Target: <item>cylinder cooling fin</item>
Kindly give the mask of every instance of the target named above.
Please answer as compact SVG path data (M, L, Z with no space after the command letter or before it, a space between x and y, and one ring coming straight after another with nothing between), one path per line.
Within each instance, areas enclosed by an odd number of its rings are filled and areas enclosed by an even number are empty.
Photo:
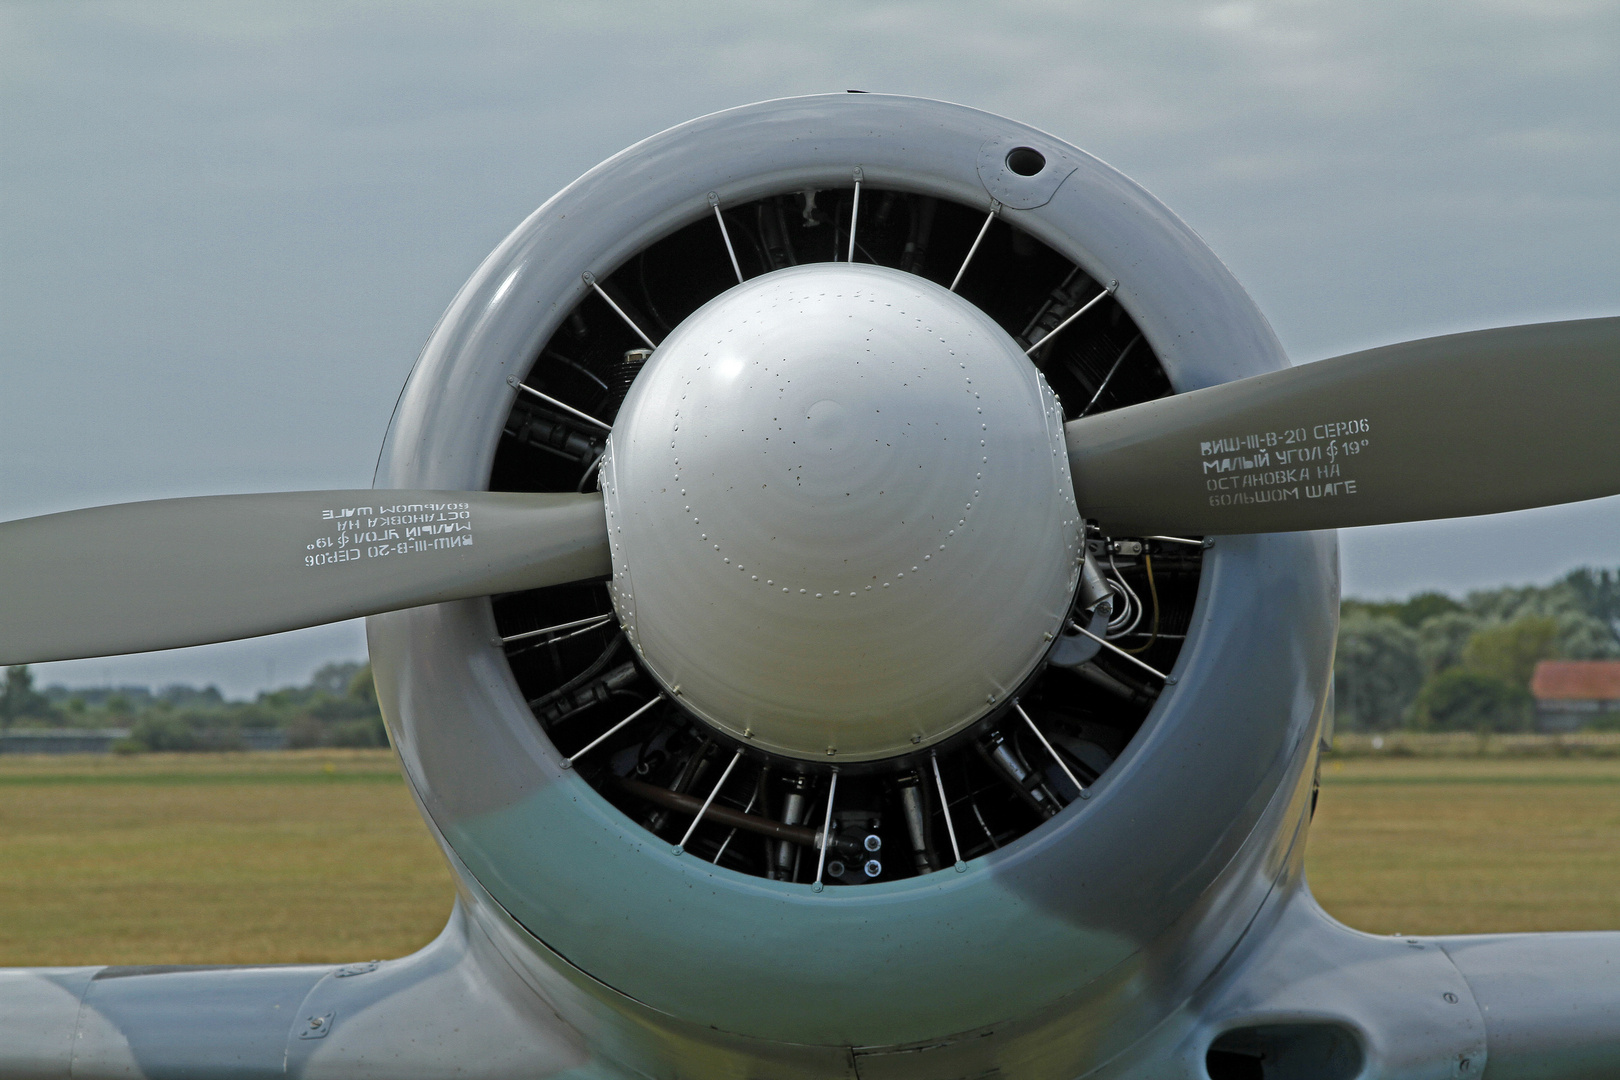
M853 886L949 870L1016 841L1077 802L1122 753L1163 689L1191 624L1204 550L1198 537L1110 537L1078 524L1073 587L1016 684L946 730L853 756L830 743L822 760L756 740L752 725L706 712L652 668L603 580L497 597L494 609L508 664L542 731L589 784L628 817L677 851L746 874L781 881ZM727 205L648 244L597 279L534 355L506 421L489 476L491 491L564 492L597 490L621 410L659 344L718 296L756 287L766 275L840 263L910 275L953 293L1004 333L1066 421L1171 394L1170 381L1154 350L1113 294L1119 283L1097 279L1042 240L1008 221L991 198L981 205L854 180L847 185L783 190ZM1046 159L1030 147L1012 146L1003 153L1008 169L1042 171ZM900 656L929 649L931 630L913 626L914 641L880 643ZM905 583L872 579L866 591Z

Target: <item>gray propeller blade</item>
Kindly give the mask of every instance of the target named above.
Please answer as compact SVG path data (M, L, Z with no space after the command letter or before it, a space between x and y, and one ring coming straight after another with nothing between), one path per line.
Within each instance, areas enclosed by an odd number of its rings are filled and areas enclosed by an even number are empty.
M1065 428L1079 507L1113 535L1246 533L1321 529L1492 513L1620 494L1620 317L1521 326L1437 337L1363 351L1071 421Z
M408 607L602 576L611 570L602 496L363 489L204 497L121 504L0 523L0 666L170 648L262 635Z

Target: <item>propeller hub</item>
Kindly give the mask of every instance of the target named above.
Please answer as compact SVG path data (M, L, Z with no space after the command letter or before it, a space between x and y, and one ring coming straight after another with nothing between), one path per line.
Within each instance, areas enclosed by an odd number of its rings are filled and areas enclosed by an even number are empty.
M625 631L648 669L686 708L736 740L791 757L836 762L892 758L938 742L995 709L1037 666L1066 616L1078 578L1082 531L1070 481L1060 407L1039 372L1005 331L977 308L924 278L874 266L838 263L799 267L757 277L715 298L676 328L647 361L618 414L602 473L613 562L611 593Z

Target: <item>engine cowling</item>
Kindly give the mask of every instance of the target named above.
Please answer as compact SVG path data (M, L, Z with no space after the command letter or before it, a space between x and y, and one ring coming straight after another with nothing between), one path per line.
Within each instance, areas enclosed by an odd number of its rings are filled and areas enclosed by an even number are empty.
M547 990L563 1017L599 1032L612 1014L637 1018L606 1041L640 1066L696 1039L715 1053L821 1070L860 1058L862 1075L924 1048L944 1071L988 1053L1049 1061L1052 1075L1075 1075L1123 1050L1177 1010L1238 939L1273 886L1293 873L1326 699L1336 608L1336 550L1330 533L1220 537L1189 569L1183 641L1160 641L1168 686L1113 660L1114 689L1062 665L1064 641L1027 644L981 708L932 711L841 760L811 760L826 731L787 724L773 746L749 748L747 712L719 692L738 683L720 671L710 697L684 710L674 676L630 648L557 697L590 663L540 674L508 641L550 618L559 624L609 615L605 594L495 597L374 616L367 627L381 699L410 783L477 909L501 930L508 960ZM953 257L922 268L945 293L961 250L991 212L1006 266L1019 246L1075 276L1043 327L1016 327L996 289L1019 285L986 248L972 256L994 279L959 292L1022 346L1110 286L1111 343L1141 335L1138 397L1190 390L1286 366L1282 350L1253 303L1195 234L1141 188L1100 162L1034 129L960 106L877 95L833 95L766 103L712 115L653 137L598 166L530 216L479 268L436 328L400 400L377 471L378 487L469 489L559 482L524 477L513 431L525 431L585 472L606 447L567 388L594 376L608 393L651 394L632 357L660 299L700 307L710 284L769 271L784 240L813 236L826 267L848 263L850 227L924 200L955 227ZM820 817L786 821L782 781L806 785L806 805L821 810L835 769L847 794L867 785L884 815L882 872L863 883L771 874L768 840L755 840L758 865L716 865L699 846L672 850L690 815L627 786L612 764L630 751L611 742L583 757L580 747L659 692L665 699L636 723L664 723L711 761L698 800L738 750L771 812L753 815L744 782L730 810L813 831ZM978 845L953 859L936 835L934 866L912 860L901 821L906 777L940 783L933 813L997 778L992 738L1024 737L1013 699L1035 703L1029 728L1052 737L1085 701L1131 702L1132 727L1074 791L1030 743L1012 749L1051 803L1049 817L1004 785ZM624 387L558 347L577 318L626 359ZM606 697L557 718L593 680L630 662L642 696L600 682ZM671 273L651 253L693 251L703 229L710 249L641 295L624 283ZM1076 609L1048 587L1048 607L1025 621L1058 639ZM749 243L721 228L733 207L757 208L758 235ZM1047 371L1069 417L1090 404ZM958 802L953 835L981 828L966 802ZM931 654L911 639L895 655L925 667ZM1064 286L1063 272L1027 301L1037 309ZM1101 559L1111 538L1075 533ZM943 648L932 659L959 668L962 653ZM734 825L710 822L711 849ZM1089 753L1057 748L1072 767Z

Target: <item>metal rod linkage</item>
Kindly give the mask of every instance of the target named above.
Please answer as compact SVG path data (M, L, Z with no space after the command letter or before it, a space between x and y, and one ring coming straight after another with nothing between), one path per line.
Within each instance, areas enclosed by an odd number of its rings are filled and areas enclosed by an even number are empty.
M997 200L992 199L990 209L984 222L952 282L948 291L955 292L986 235L990 226L997 216L1002 206Z
M1160 679L1167 685L1174 685L1176 681L1175 677L1160 672L1131 654L1119 648L1107 640L1094 634L1076 622L1071 621L1069 625L1073 629L1099 643L1110 651Z
M787 841L791 846L814 850L821 842L821 832L813 827L786 824L757 814L738 811L722 803L711 806L706 820L725 826L731 826L769 838ZM694 814L701 808L701 799L624 777L616 777L611 782L621 789L644 800L686 815ZM834 836L830 841L833 850L857 856L864 849L859 841Z
M563 759L562 768L569 769L580 758L665 699L665 695L660 693L571 756Z
M585 493L587 486L599 471L606 457L607 449L605 448L587 467L577 487L579 493Z
M1020 703L1015 701L1014 708L1050 755L1058 764L1065 774L1078 790L1081 798L1089 797L1086 786L1082 784L1031 718L1022 707Z
M826 814L819 844L816 879L812 887L813 891L818 893L824 890L823 873L825 864L838 777L836 769L831 774Z
M509 376L507 380L509 386L526 393L553 407L561 410L574 417L594 425L604 431L611 433L613 427L603 421L523 383L515 376Z
M1111 281L1104 290L1066 318L1049 332L1025 350L1026 355L1031 355L1038 349L1108 296L1112 296L1118 287L1118 281Z
M641 329L613 300L601 287L592 273L588 271L582 273L582 280L593 289L609 306L646 344L649 348L656 349L656 345Z
M711 805L736 766L743 756L743 751L739 749L725 769L680 841L673 849L673 854L679 856L684 852L685 846L708 811Z
M737 257L719 206L719 198L716 192L710 191L708 195L708 201L715 215L729 257L739 284L744 280Z
M717 864L727 849L739 830L734 826L731 830L711 861ZM758 800L759 793L757 788L752 794L748 803L742 812L745 815L750 814Z
M1150 535L1142 537L1142 539L1198 547L1209 547L1209 541L1170 536Z
M854 190L848 249L846 261L853 263L856 249L856 231L863 174L862 168L857 166L853 171L854 185Z
M582 627L586 630L592 629L614 619L612 614L589 617L501 638L502 645L560 632L574 630Z
M1076 418L1086 416L1097 402L1130 352L1142 339L1141 334L1137 334L1122 351L1101 382L1092 397Z
M944 815L955 861L955 869L957 873L965 872L966 868L965 862L962 858L944 787L941 773L936 754L931 754L932 766L940 799L942 811Z

